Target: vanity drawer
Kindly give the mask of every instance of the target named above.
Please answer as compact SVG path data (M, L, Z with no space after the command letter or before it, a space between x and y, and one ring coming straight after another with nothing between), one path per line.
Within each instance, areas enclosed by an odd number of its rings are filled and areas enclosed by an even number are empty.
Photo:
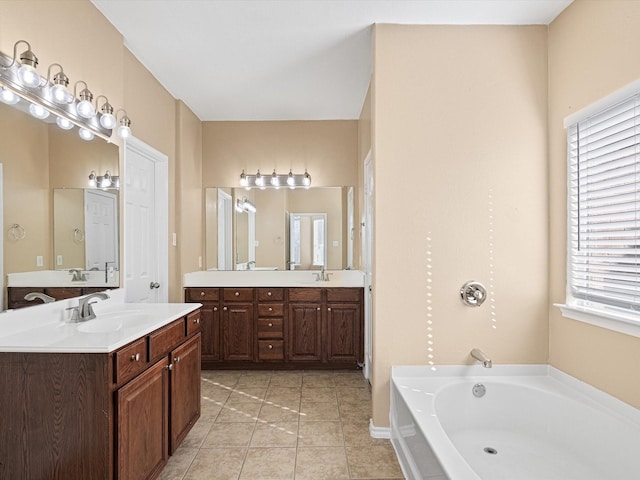
M254 288L223 288L223 300L231 302L235 301L242 302L253 302L254 292Z
M363 288L326 288L327 296L327 302L357 302L362 300L363 296Z
M195 332L200 330L200 324L201 320L200 310L196 310L198 311L193 312L188 315L186 320L187 324L187 335L190 335Z
M258 304L258 317L280 317L284 316L284 304L280 303L276 304Z
M186 289L186 301L194 301L196 302L203 301L209 302L210 301L219 301L219 288L197 288L191 287Z
M289 302L321 302L322 291L321 288L289 288Z
M115 355L115 369L114 380L116 384L120 384L132 378L145 369L148 364L147 336L145 336L117 351Z
M259 319L258 322L257 335L259 339L264 338L283 338L283 320L280 318L276 318L274 319Z
M284 344L283 340L258 340L258 358L261 360L284 360Z
M284 301L284 288L258 288L257 292L258 301Z
M149 359L153 360L166 353L182 341L185 337L185 327L184 318L181 318L162 328L154 332L149 335Z

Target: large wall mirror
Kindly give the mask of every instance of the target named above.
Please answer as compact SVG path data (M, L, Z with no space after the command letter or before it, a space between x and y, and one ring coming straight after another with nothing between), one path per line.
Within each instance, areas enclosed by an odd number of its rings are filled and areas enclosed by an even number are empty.
M283 188L252 189L238 188L213 187L205 189L206 235L206 270L282 270L353 269L353 217L353 187L320 187L295 189Z
M95 279L108 278L108 288L118 287L120 262L118 241L120 224L118 198L118 191L87 188L91 170L102 176L107 170L113 177L119 173L119 150L117 146L97 137L90 141L81 140L77 128L63 130L57 126L53 115L44 120L36 119L19 107L21 103L11 106L0 103L0 142L2 146L3 196L4 249L3 262L6 287L8 274L27 273L56 273L52 277L60 278L60 286L68 286L72 277L67 270L76 269L94 273ZM100 282L93 280L92 286Z

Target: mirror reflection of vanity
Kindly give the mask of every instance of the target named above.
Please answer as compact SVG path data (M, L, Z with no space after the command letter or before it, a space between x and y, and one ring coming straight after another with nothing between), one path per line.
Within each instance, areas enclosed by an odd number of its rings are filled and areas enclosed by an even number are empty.
M24 302L24 292L54 293L56 299L67 298L109 288L116 288L119 284L119 206L117 189L104 190L88 188L88 176L92 170L102 175L108 170L113 177L119 173L119 147L96 136L92 141L81 140L76 129L63 130L57 126L54 119L39 120L18 108L0 103L0 134L3 193L3 232L4 240L3 263L6 285L10 289L17 289L13 298L22 298L22 305L11 305L11 297L7 297L9 309L41 302Z
M206 235L206 270L315 270L319 269L340 270L353 268L353 193L353 187L274 188L258 189L213 187L205 189Z

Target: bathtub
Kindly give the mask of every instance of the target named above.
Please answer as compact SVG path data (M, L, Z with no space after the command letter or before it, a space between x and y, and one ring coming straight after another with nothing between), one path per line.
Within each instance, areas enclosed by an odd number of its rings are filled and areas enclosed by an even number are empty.
M628 480L640 478L640 411L552 367L544 365L514 366L497 366L487 369L477 366L406 367L393 367L391 385L391 440L406 478L410 480L428 479L433 480Z

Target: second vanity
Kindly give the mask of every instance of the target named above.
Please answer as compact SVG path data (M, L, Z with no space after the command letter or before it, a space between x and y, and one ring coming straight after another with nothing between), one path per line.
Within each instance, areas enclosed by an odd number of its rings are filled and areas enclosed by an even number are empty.
M186 274L184 278L185 302L201 302L202 369L248 368L253 369L292 369L296 368L355 369L363 362L364 278L362 272L350 270L324 272L300 271L205 271Z
M65 479L100 480L156 478L200 415L200 313L198 304L133 304L102 302L94 304L96 318L78 323L68 323L66 308L78 302L64 301L6 313L0 319L4 323L0 340L0 411L0 430L13 441L0 443L0 478L25 479Z

